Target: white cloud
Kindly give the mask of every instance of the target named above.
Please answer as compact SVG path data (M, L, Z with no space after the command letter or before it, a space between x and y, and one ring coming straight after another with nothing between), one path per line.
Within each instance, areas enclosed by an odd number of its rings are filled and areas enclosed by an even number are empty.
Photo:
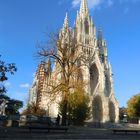
M121 4L124 3L133 3L140 2L140 0L119 0Z
M30 84L26 83L25 84L21 84L20 87L23 88L29 88L30 86Z
M79 4L81 0L73 0L72 3L72 7L77 7Z
M90 9L94 8L100 5L104 0L87 0L88 6ZM72 3L72 7L76 7L80 4L81 0L73 0Z
M25 107L26 103L27 104L29 97L28 90L27 92L17 91L12 92L15 94L10 94L9 96L13 99L15 99L23 101Z
M98 8L99 9L101 5L105 4L103 5L109 7L111 6L115 3L114 2L113 0L87 0L88 5L89 9L94 9ZM73 0L72 3L72 7L74 8L78 6L80 4L81 0Z
M103 0L88 0L88 4L90 9L93 8L97 7L102 4Z
M130 12L128 11L132 11L131 10L130 6L133 4L138 4L136 3L140 2L140 0L119 0L119 2L120 4L125 6L124 9L123 13L126 14Z

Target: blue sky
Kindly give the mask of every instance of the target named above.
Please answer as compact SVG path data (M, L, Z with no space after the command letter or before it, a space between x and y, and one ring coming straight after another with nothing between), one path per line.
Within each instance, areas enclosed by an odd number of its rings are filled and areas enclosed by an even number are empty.
M80 0L13 0L0 0L0 54L2 55L2 59L8 62L15 62L18 69L14 76L9 76L9 80L5 84L8 89L8 93L7 93L10 97L22 100L27 101L28 97L28 90L32 83L34 73L36 69L37 65L40 60L37 58L35 56L37 50L36 47L37 42L43 41L47 38L45 34L58 30L62 26L64 17L66 12L68 12L70 26L73 27L73 24L76 17L76 12L79 8L79 4ZM102 28L104 37L107 43L109 61L111 62L114 76L114 85L115 95L119 102L120 106L125 106L128 99L133 95L140 92L140 7L140 0L88 0L89 7L90 11L90 15L92 16L94 23L97 28Z

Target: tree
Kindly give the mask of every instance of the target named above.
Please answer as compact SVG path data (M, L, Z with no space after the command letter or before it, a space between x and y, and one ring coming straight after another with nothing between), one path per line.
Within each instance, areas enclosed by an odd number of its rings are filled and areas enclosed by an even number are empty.
M121 107L120 109L119 107L119 120L123 121L121 120L123 120L125 115L127 115L126 108L125 107Z
M94 55L91 57L90 58L88 54L85 58L85 55L80 51L78 50L81 48L73 36L69 29L67 29L67 33L66 34L62 32L59 36L54 34L50 38L49 43L44 45L43 46L39 44L39 48L38 55L44 58L45 57L46 59L50 59L54 66L55 67L57 67L57 71L55 71L55 76L56 78L59 77L57 81L52 81L52 82L49 86L51 87L50 94L56 95L60 94L64 102L63 101L62 114L62 124L65 125L66 125L67 115L67 110L68 98L72 90L76 90L77 88L75 84L75 83L79 81L82 82L83 79L82 74L82 66L84 66L87 64L89 64L92 59Z
M17 70L17 69L14 63L7 63L0 59L0 102L2 102L4 100L8 101L6 103L7 107L5 109L6 115L12 115L19 114L19 111L18 111L22 106L23 108L23 102L18 100L11 99L7 96L2 94L7 92L6 88L3 84L4 81L8 80L8 74L9 72L12 76ZM1 54L0 57L1 59Z
M40 116L46 115L46 112L43 108L42 110L39 106L38 107L36 103L32 103L30 106L29 104L25 110L22 110L24 111L20 114L25 115L30 114Z
M133 96L128 100L127 105L127 112L130 117L134 117L139 118L140 116L140 93L138 94L137 94Z
M19 114L19 109L23 107L23 102L21 101L12 99L4 94L1 94L0 97L0 103L4 100L6 100L6 104L5 113L7 115L12 115Z
M23 102L18 100L12 99L10 99L7 104L6 113L8 115L12 115L19 114L19 109L23 107Z
M83 125L85 120L89 118L90 116L90 110L91 108L89 106L89 96L84 94L86 93L85 92L81 86L79 88L69 95L68 99L67 108L68 124L81 125ZM59 104L59 111L61 115L63 112L63 105L65 101L63 98Z
M2 82L6 81L7 79L8 81L8 77L7 74L9 73L13 75L15 71L16 73L17 69L14 63L5 63L4 61L0 60L0 94L5 93L6 93L7 90L6 89ZM0 57L1 59L1 54Z

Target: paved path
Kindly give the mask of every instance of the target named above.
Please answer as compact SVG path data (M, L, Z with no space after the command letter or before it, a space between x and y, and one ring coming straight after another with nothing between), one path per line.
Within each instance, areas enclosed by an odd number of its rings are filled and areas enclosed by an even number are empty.
M110 130L104 129L86 128L73 128L75 127L71 128L66 133L62 131L54 131L49 133L43 130L36 130L30 133L28 129L14 128L8 128L7 130L1 129L0 130L0 140L140 140L140 134L135 135L137 134L134 133L128 134L127 135L119 133L120 134L113 134Z

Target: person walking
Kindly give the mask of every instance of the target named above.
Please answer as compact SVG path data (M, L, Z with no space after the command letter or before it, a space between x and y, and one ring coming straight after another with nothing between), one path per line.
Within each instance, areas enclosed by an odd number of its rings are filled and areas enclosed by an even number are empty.
M60 115L58 113L56 120L56 125L59 126L60 122Z

